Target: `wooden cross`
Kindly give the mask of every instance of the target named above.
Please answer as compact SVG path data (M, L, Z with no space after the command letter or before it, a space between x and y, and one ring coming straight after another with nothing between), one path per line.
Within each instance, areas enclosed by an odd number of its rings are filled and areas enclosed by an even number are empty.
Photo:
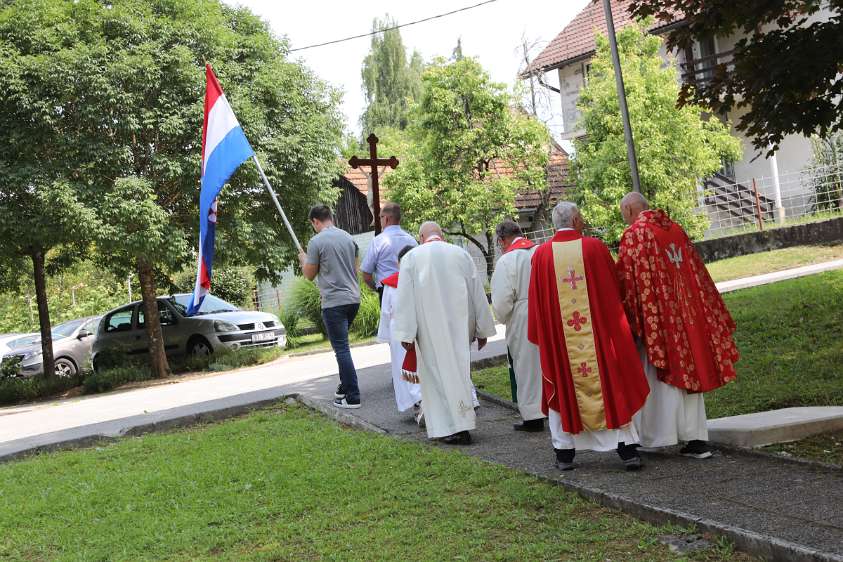
M373 194L373 207L372 211L374 216L375 236L381 232L380 215L380 204L378 174L378 166L382 165L390 167L394 169L400 164L398 160L394 155L387 159L381 159L377 158L377 147L378 139L375 134L370 134L367 139L370 157L367 159L361 159L354 155L349 161L349 165L356 170L358 167L371 166L371 187Z

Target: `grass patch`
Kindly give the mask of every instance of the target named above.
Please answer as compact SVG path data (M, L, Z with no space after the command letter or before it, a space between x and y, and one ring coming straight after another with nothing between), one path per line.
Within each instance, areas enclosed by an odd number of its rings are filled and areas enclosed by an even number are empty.
M33 401L43 397L52 396L78 386L82 380L82 376L66 377L47 377L41 375L32 377L0 377L0 405L9 405Z
M288 345L285 353L298 355L332 350L331 345L329 340L320 333L297 336L293 346ZM377 338L374 336L363 336L354 332L349 332L349 341L350 345L364 345L377 343Z
M714 418L795 406L843 405L843 270L824 273L724 294L724 299L737 324L735 337L741 356L737 365L738 380L705 395L708 418ZM506 365L472 372L472 377L477 387L508 400L511 396Z
M658 542L660 535L688 532L674 527L656 527L593 503L527 475L454 452L343 428L297 406L262 411L231 421L169 433L130 438L102 447L48 454L0 466L0 558L34 560L318 560L551 560L675 560L679 558ZM681 559L710 561L750 559L722 545Z
M725 281L784 270L843 258L843 245L833 245L829 246L819 245L813 246L800 246L763 252L715 261L706 265L715 282Z
M762 448L764 451L832 464L843 465L843 431L818 435L790 443L785 443L773 445Z
M471 377L474 384L477 389L507 400L511 400L512 396L509 374L509 368L507 364L476 370L471 373Z
M834 271L737 291L724 295L725 301L737 324L736 339L741 356L738 365L738 380L706 395L706 409L710 418L795 406L843 405L843 271Z

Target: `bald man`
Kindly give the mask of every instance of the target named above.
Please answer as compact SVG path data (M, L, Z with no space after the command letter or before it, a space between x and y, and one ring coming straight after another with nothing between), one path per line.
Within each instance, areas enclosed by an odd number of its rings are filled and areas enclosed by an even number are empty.
M442 230L436 223L428 222L422 225L419 232L421 245L404 256L400 263L396 310L392 335L408 348L415 344L417 359L417 370L428 438L441 438L446 444L471 444L470 433L476 426L472 384L470 378L470 345L476 338L479 348L484 347L487 339L496 333L482 280L470 255L463 249L444 241Z
M647 200L639 193L632 192L623 198L620 205L623 218L629 226L622 235L617 265L625 309L638 344L651 392L635 422L643 447L663 447L688 442L680 451L682 455L700 459L713 456L707 444L707 428L703 393L716 389L737 377L734 366L739 356L733 337L735 324L704 264L686 233L661 210L650 210Z

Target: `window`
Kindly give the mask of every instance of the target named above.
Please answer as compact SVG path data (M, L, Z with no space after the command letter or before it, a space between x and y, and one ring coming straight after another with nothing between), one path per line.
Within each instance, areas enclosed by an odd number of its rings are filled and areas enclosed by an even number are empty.
M127 309L122 309L115 312L108 316L105 323L105 332L109 333L114 332L131 331L132 308Z
M172 325L176 324L176 320L175 315L170 307L165 303L159 300L157 301L160 320L160 324L163 326ZM143 306L142 304L138 306L138 327L145 327L145 322Z

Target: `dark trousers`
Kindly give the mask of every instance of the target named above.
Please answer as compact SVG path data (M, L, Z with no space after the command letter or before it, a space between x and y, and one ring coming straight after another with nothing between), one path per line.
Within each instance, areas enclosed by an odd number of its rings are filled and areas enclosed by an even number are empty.
M337 361L340 381L345 390L347 401L355 403L360 401L360 395L357 376L350 351L348 335L350 326L357 314L359 307L359 303L330 307L322 310L322 318Z

